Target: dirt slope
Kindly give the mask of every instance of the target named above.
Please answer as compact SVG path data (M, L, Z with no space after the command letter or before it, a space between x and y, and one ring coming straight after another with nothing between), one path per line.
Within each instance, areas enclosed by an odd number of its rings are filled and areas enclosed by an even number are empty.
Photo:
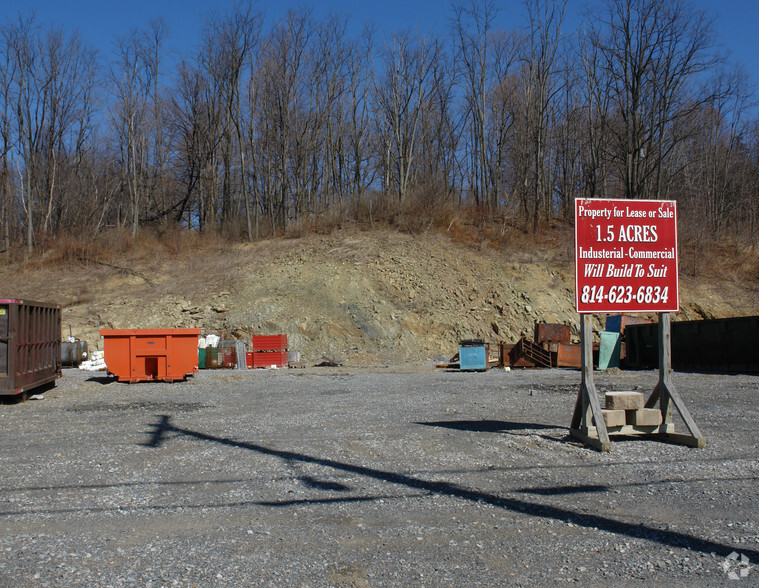
M472 247L453 242L444 234L409 235L386 230L275 240L249 244L166 243L129 250L122 254L63 263L44 258L33 263L5 265L0 271L0 297L23 297L62 303L64 336L71 332L97 348L100 328L175 327L200 327L204 334L216 333L225 338L247 338L254 333L288 333L291 349L300 350L306 362L315 362L326 356L359 365L393 362L420 362L453 355L460 339L478 337L491 342L517 340L522 334L531 335L535 321L567 323L577 332L578 315L574 311L574 281L571 243L563 236L543 247L516 247L506 250ZM759 314L759 278L748 279L722 269L718 278L681 276L681 311L674 320Z

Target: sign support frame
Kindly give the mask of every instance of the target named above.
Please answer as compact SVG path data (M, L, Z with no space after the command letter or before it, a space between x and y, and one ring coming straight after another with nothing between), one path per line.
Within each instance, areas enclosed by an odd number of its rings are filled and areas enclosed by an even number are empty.
M607 428L603 416L598 394L593 381L592 340L592 314L583 314L581 326L582 366L582 379L575 406L570 428L571 436L600 451L606 452L611 450L610 435L652 435L663 441L698 448L705 448L706 441L672 382L671 353L671 313L659 313L658 332L659 380L645 404L645 408L656 408L657 401L662 418L662 424L654 427L645 427L629 425ZM673 418L673 407L677 410L689 434L676 433Z
M582 379L577 398L570 428L570 435L602 452L607 452L611 450L611 443L602 412L598 394L593 381L592 332L592 314L582 314L581 319L581 361Z

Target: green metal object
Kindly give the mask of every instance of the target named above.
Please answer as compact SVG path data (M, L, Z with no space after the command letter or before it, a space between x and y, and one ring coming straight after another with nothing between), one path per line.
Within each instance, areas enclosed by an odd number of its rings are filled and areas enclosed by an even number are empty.
M219 367L218 354L218 347L206 347L206 365L208 369L215 369Z
M619 332L600 332L600 342L598 366L598 370L605 370L609 368L618 368L620 364L621 336Z

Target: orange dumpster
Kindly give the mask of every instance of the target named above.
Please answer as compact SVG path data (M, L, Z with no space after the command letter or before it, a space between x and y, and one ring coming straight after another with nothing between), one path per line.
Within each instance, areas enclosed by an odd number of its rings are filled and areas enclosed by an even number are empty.
M187 374L198 373L198 340L201 330L197 328L171 328L169 329L104 329L99 331L104 341L104 351L105 361L109 372L117 376L120 382L163 381L171 382L184 379Z

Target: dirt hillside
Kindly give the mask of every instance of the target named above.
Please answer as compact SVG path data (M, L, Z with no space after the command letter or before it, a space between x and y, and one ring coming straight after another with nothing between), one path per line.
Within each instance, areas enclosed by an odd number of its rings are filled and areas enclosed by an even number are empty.
M291 349L300 351L305 362L316 362L326 357L357 365L428 361L452 356L460 339L476 337L492 342L517 340L522 334L531 335L535 321L570 323L576 336L578 317L574 310L574 280L570 232L544 238L541 244L496 248L455 243L445 234L412 235L386 230L367 232L353 231L260 242L252 244L205 243L194 240L157 242L106 255L63 257L55 251L32 262L6 264L0 271L0 296L60 302L63 307L63 331L88 341L92 349L101 346L100 328L201 327L203 334L215 333L225 338L247 339L252 333L288 333ZM719 266L712 276L690 277L681 262L681 311L674 320L759 314L759 277L750 271Z

